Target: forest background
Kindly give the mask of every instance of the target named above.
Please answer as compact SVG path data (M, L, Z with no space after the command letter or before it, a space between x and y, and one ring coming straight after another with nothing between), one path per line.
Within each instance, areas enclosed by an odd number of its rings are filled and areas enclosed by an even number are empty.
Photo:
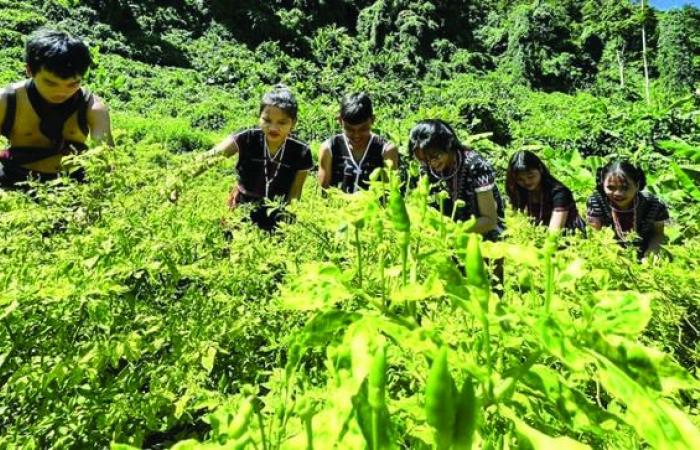
M27 35L42 26L63 28L87 39L96 61L85 83L110 104L117 144L114 150L97 148L78 158L92 180L83 186L66 181L32 186L31 195L0 191L0 448L99 448L123 444L147 448L312 448L450 448L548 448L565 445L569 448L691 448L698 440L698 359L700 215L700 10L691 6L665 11L620 0L454 1L308 1L88 0L0 1L0 85L24 77L23 46ZM467 230L433 215L419 187L405 196L411 231L381 207L380 187L352 199L339 195L323 198L311 177L295 210L297 221L272 238L245 224L243 213L228 214L224 202L234 178L233 162L224 163L191 180L192 154L207 149L229 132L255 125L260 95L279 81L293 87L302 104L297 134L316 150L321 141L337 131L338 96L350 91L367 90L376 104L377 132L396 142L405 156L408 129L420 118L439 117L456 125L461 137L491 159L502 177L508 155L520 148L534 149L574 192L580 206L593 189L594 171L608 158L627 156L647 170L650 190L669 204L672 217L665 256L655 264L638 264L632 253L614 246L610 232L572 241L554 255L544 233L509 211L507 244L482 246L485 256L506 258L505 295L484 297L484 287L462 277L453 262L466 257ZM459 402L452 417L436 418L430 407L438 374ZM176 205L167 200L174 186L183 193ZM471 428L454 425L467 414Z

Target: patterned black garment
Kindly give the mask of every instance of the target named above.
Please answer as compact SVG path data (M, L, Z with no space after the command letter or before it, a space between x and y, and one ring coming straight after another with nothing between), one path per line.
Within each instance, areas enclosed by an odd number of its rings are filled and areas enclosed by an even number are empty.
M496 204L498 220L496 228L483 235L484 239L494 241L498 239L505 229L503 202L495 180L495 172L491 165L479 154L471 150L466 150L458 154L458 168L453 176L444 177L434 173L427 164L422 166L422 170L427 174L435 192L445 190L450 193L450 198L446 199L444 211L445 215L451 215L454 202L461 199L465 202L465 206L458 209L455 215L455 220L464 221L480 216L477 199L478 192L492 191Z
M359 161L355 160L349 147L347 140L343 134L337 134L325 142L330 149L332 156L331 181L330 185L338 188L347 193L353 193L360 189L367 189L370 174L376 169L384 166L384 152L388 143L385 139L377 135L372 134L363 158Z
M262 204L264 198L272 199L281 197L286 199L290 191L297 172L309 170L313 167L313 163L310 150L307 144L289 137L272 158L268 155L264 133L259 129L250 129L233 135L239 150L237 169L239 179L229 198L229 207L234 208L238 205L246 203L258 204L251 212L250 220L264 230L272 231L286 215L279 210L273 210Z
M669 221L669 215L667 207L656 197L645 192L640 192L635 200L636 206L628 210L617 212L613 211L607 198L599 192L595 192L587 199L587 213L589 222L601 223L605 227L610 227L615 231L616 239L623 245L631 244L638 248L638 252L641 257L646 251L654 234L654 223ZM625 234L634 230L639 237L629 243L625 238Z
M567 217L563 230L572 231L585 231L585 224L579 215L575 201L571 192L567 187L557 182L550 186L543 186L540 194L540 198L536 199L531 198L534 194L528 193L528 199L521 210L534 219L535 223L539 225L548 226L554 211L567 211Z

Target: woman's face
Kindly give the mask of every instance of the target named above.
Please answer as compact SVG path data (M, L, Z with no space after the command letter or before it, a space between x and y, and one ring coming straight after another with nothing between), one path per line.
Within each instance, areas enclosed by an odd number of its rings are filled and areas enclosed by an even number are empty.
M372 127L373 123L373 119L371 118L359 124L351 124L345 121L341 117L340 121L343 128L343 132L354 149L363 149L367 144L371 136Z
M52 72L42 68L35 74L28 72L33 79L36 87L42 98L48 102L54 104L59 104L68 100L80 89L82 78L80 75L65 79L60 77Z
M528 191L534 191L538 189L540 185L542 179L542 175L539 169L530 169L516 172L515 179L517 185L524 189Z
M289 135L293 129L295 124L295 120L291 118L287 112L275 106L265 106L260 115L259 121L259 125L266 137L268 144L273 146L282 144Z
M431 169L436 172L443 172L453 164L453 159L454 159L450 153L439 149L420 149L415 153L418 159L428 164Z
M638 192L638 187L636 183L628 177L621 173L611 173L606 176L603 182L604 191L608 199L612 205L618 208L624 209L631 207Z

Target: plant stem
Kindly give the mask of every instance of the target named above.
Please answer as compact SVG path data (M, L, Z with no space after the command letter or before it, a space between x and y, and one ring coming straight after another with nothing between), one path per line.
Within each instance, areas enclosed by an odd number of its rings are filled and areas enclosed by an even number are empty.
M493 371L493 365L491 352L490 339L490 329L488 315L488 311L481 311L481 319L483 331L484 347L488 376L487 389L488 397L491 398L493 397L493 381L492 377ZM481 293L481 295L489 295L488 291Z
M257 417L258 417L260 431L262 446L264 450L267 450L268 448L263 418L261 412L258 408L255 408Z
M314 416L310 415L304 419L307 442L307 450L313 450L313 436L312 421L313 417Z
M554 271L553 264L554 252L554 248L546 247L545 252L545 311L549 313L553 294L554 284Z
M360 231L358 227L355 227L355 245L357 253L357 265L358 279L359 286L361 289L363 284L362 265L362 261L361 259L362 255L361 250Z
M380 447L379 432L380 424L380 413L378 410L372 409L372 450L378 450Z

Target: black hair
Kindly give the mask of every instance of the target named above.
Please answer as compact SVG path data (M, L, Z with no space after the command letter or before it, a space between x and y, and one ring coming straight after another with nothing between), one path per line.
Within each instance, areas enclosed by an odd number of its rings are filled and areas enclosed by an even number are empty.
M646 186L646 177L642 169L635 166L627 160L619 160L617 161L613 161L598 169L596 175L596 189L601 195L603 199L607 198L604 188L604 181L609 175L616 174L622 175L635 183L639 191L642 191Z
M87 71L91 64L92 60L89 49L83 41L72 36L66 32L48 29L40 29L32 34L27 41L25 51L25 61L32 75L35 75L43 69L50 71L61 78L66 79L78 76L82 77Z
M273 87L273 89L264 94L261 100L259 111L260 115L266 107L271 106L279 108L291 117L295 121L297 120L298 110L298 104L291 90L285 84L278 84Z
M363 92L344 95L340 104L340 116L342 120L352 125L360 124L368 120L373 118L373 109L371 100L367 93Z
M530 151L526 150L521 150L512 155L509 161L506 174L506 191L510 201L514 208L520 210L524 210L527 204L529 192L517 184L516 179L517 173L532 170L538 170L541 175L540 189L542 190L544 200L548 201L553 188L562 184L553 177L544 163L537 155Z
M439 119L426 119L418 122L410 131L408 147L409 147L409 153L415 156L417 151L423 152L429 149L434 152L445 153L457 152L468 148L461 143L452 127L447 123Z

